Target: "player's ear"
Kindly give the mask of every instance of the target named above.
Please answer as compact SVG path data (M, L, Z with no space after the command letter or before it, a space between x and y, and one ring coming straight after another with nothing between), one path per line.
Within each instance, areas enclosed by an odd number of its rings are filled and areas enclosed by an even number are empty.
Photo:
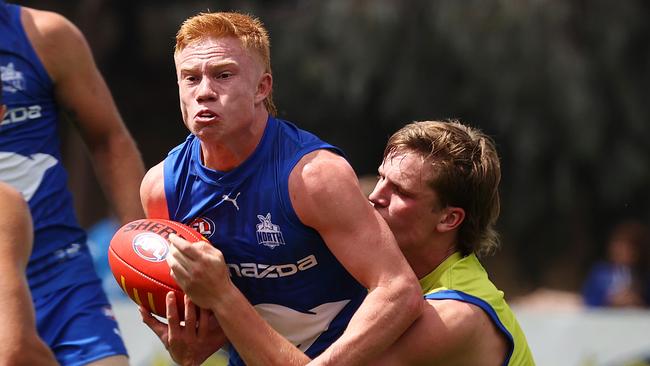
M463 208L450 206L443 209L443 212L437 225L437 229L441 232L445 232L457 229L464 220L465 216L465 212Z
M255 97L256 102L259 103L265 100L271 92L273 82L271 73L264 73L260 78L258 83L257 90Z

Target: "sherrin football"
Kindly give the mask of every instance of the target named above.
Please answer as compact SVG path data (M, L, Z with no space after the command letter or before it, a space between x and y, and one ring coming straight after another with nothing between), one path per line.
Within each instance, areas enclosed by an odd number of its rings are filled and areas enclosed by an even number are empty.
M143 306L151 312L162 317L166 317L166 295L170 290L175 293L180 318L184 319L184 311L183 292L171 276L169 267L166 261L170 244L168 240L169 235L173 233L191 242L202 240L207 241L203 236L190 227L180 223L163 219L140 219L126 224L117 231L111 240L108 251L108 259L111 270L118 284L125 293L136 303Z

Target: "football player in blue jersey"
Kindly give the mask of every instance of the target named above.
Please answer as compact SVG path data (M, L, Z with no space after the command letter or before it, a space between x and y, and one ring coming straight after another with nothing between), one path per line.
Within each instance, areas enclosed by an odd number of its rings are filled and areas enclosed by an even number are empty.
M196 226L211 243L174 247L168 259L173 275L192 301L204 310L200 314L213 313L230 344L230 364L273 364L273 359L257 358L265 352L249 346L254 339L259 347L274 351L284 337L319 364L365 364L392 343L418 316L422 309L422 299L416 277L401 254L387 225L363 195L354 171L338 149L290 123L277 118L271 95L273 85L268 34L259 19L239 13L203 13L186 20L179 30L174 54L182 115L190 135L146 174L141 187L141 197L148 217L165 218ZM183 329L178 321L178 314L168 313L169 324L161 323L141 308L144 321L161 339L175 360L182 364L199 364L224 341L217 331L196 334L196 317L187 316ZM258 332L248 332L244 325L250 320L259 320L264 328ZM197 322L206 321L207 316L200 316Z
M144 174L144 167L136 146L120 117L109 91L96 66L84 36L72 23L59 14L13 5L0 0L0 69L4 101L9 109L0 123L0 179L20 191L29 206L34 225L34 244L26 271L35 311L37 328L40 336L54 353L58 362L65 366L88 365L128 365L126 350L120 336L118 326L94 268L86 242L86 234L77 221L71 194L67 188L67 175L61 161L58 118L60 110L72 116L88 149L100 182L121 221L127 222L144 216L139 200L139 184Z

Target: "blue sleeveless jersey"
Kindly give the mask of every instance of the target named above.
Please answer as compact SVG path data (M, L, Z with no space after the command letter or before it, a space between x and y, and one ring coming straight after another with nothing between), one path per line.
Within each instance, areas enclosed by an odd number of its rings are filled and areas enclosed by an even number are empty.
M0 70L4 103L8 106L8 112L0 124L0 180L5 181L20 191L28 202L33 220L35 233L33 250L27 270L28 278L33 295L59 288L70 283L79 283L86 275L95 276L90 270L72 272L61 265L86 250L86 238L76 219L71 195L67 188L67 176L61 163L58 123L58 110L53 93L53 84L27 37L20 19L20 7L0 1Z
M341 335L351 317L368 292L338 262L317 232L301 223L293 209L288 190L288 177L297 162L306 154L318 149L339 150L288 122L270 117L262 139L253 154L243 163L232 171L222 172L209 169L202 164L200 141L192 135L170 152L163 165L165 191L170 219L192 225L222 251L230 269L231 279L264 318L279 332L311 357L317 356ZM230 364L242 364L235 352L231 352Z

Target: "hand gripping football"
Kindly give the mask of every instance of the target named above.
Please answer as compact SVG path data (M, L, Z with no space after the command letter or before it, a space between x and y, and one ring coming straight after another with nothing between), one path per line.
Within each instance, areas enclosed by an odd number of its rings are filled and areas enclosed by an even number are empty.
M166 260L169 250L168 236L173 233L191 242L202 240L207 241L203 236L189 226L173 221L161 219L141 219L126 224L117 231L111 240L108 251L108 259L111 270L119 286L133 301L159 316L166 317L166 295L170 290L175 293L179 317L184 319L184 309L183 292L171 276Z

